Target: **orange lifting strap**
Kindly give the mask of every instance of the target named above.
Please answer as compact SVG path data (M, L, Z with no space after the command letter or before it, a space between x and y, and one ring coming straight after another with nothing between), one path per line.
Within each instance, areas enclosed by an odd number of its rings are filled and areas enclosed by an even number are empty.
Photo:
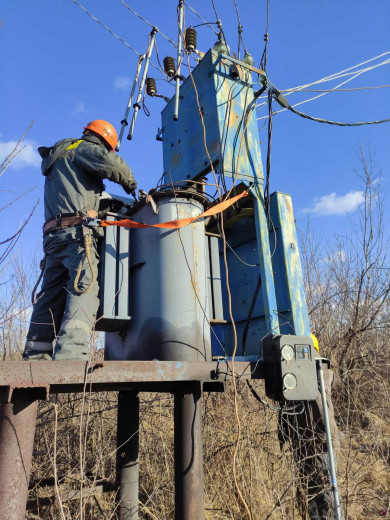
M185 218L152 225L127 219L115 221L102 220L100 224L104 227L111 226L118 226L128 228L155 228L178 229L188 225L201 218L214 215L223 211L232 205L238 200L248 195L248 191L245 191L240 194L214 206L206 211L195 217Z

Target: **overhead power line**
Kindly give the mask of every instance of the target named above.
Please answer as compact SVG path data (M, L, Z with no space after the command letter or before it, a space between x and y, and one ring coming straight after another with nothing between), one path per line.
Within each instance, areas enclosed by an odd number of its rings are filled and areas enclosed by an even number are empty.
M332 75L332 79L334 79L348 75L352 74L353 75L337 85L332 89L325 91L318 95L302 101L293 105L294 108L302 104L312 101L321 97L331 92L337 91L339 87L340 87L351 81L360 75L371 70L380 66L385 65L390 63L390 58L378 64L362 69L352 72L345 73L345 71L340 71L344 74L338 75L337 74ZM303 92L302 87L297 87L297 89L290 89L286 90L286 96L290 95L296 92ZM274 112L274 115L283 111L287 110L286 106L284 109ZM319 80L310 84L311 85L320 83L324 80ZM267 119L268 115L257 118L258 120L263 119ZM345 70L351 70L363 64L360 64ZM383 56L383 55L370 59L368 62ZM256 106L260 108L267 103L263 103ZM323 79L328 80L327 77Z
M269 37L269 28L268 30L269 24L269 0L267 0L266 21L266 30L264 36L264 42L265 42L259 68L264 70L265 71L266 71L267 65L267 48Z
M240 43L242 42L244 49L245 53L247 50L242 36L243 28L240 18L239 11L237 3L237 0L233 0L234 2L235 9L238 23L238 39L239 37L238 44L238 59L240 59Z
M79 7L88 15L99 24L103 27L112 35L131 50L138 56L141 56L141 53L140 53L132 46L112 30L105 24L91 13L82 5L75 0L70 0ZM150 63L154 68L160 72L162 72L159 67L158 67L151 62Z
M146 23L152 28L156 27L155 25L150 22L137 12L123 0L119 0L127 9L137 17ZM158 28L158 33L170 43L176 47L177 47L177 45L173 40L168 37L159 29Z
M390 51L386 51L379 55L362 62L330 75L312 82L289 89L292 92L306 88L323 83L341 78L345 76L351 76L359 72L367 72L383 65L387 65L390 61L389 59L382 61L382 62L367 68L353 71L356 68L371 62L389 55Z
M357 126L378 124L390 122L390 118L388 119L372 121L364 122L347 123L328 120L321 118L311 116L301 112L293 108L289 103L286 98L282 95L280 91L272 86L268 92L271 92L273 97L281 106L294 113L302 117L313 121L332 125L341 126Z
M354 91L369 90L385 88L389 88L390 86L390 85L381 85L379 86L359 87L343 89L342 88L338 88L323 90L308 89L295 91L296 90L291 89L281 90L281 92L296 92L300 93L311 92L323 92L327 93L334 92L349 92Z
M205 25L207 25L217 36L218 34L218 32L213 28L211 24L204 19L192 6L185 1L184 0L184 4L196 15L201 19L204 24Z

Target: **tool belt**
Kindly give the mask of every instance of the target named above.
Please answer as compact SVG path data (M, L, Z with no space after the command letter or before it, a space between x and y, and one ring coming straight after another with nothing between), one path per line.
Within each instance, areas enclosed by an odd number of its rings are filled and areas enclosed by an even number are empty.
M64 214L58 214L55 219L46 221L43 227L43 233L45 234L50 231L70 226L73 226L81 224L85 217L77 213L66 213Z

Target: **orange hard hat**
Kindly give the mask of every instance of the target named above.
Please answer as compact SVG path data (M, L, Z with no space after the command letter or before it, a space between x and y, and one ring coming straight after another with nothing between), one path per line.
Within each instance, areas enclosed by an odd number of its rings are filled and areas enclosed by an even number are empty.
M101 136L108 144L114 150L116 146L118 138L117 133L114 127L108 122L104 120L95 120L87 124L84 128L86 130L90 130Z

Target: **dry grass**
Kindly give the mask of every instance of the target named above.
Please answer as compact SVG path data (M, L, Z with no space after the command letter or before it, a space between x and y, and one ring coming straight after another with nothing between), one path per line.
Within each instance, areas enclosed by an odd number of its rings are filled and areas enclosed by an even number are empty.
M239 406L242 423L242 438L238 466L239 483L254 519L288 520L301 518L296 498L297 474L290 447L280 449L277 434L278 425L277 414L255 401L242 383L239 388ZM42 507L38 514L41 519L81 519L79 500L65 501L70 489L80 489L80 420L81 394L61 395L47 403L40 403L32 479L36 484L52 476L54 462L59 478L60 502L53 489L36 487L30 491L30 500L49 495L51 503ZM351 431L341 431L341 449L339 455L339 477L345 510L350 520L371 519L383 519L388 506L388 492L390 488L389 449L388 403L383 403L379 416L372 411L366 414L369 426ZM142 394L140 413L141 420L140 429L140 518L146 520L154 519L167 520L174 518L173 457L173 400L171 396L159 394ZM203 423L206 520L238 520L246 517L235 491L232 474L232 458L237 429L233 417L233 395L230 387L224 394L205 394L203 400ZM84 416L86 454L84 483L85 489L99 484L100 479L115 483L116 419L116 393L86 395L86 402L89 412L88 425ZM83 502L83 519L115 519L115 491L86 498ZM54 461L55 405L58 405L57 434L57 453ZM263 394L263 384L258 382L258 391ZM60 506L62 501L63 517Z

